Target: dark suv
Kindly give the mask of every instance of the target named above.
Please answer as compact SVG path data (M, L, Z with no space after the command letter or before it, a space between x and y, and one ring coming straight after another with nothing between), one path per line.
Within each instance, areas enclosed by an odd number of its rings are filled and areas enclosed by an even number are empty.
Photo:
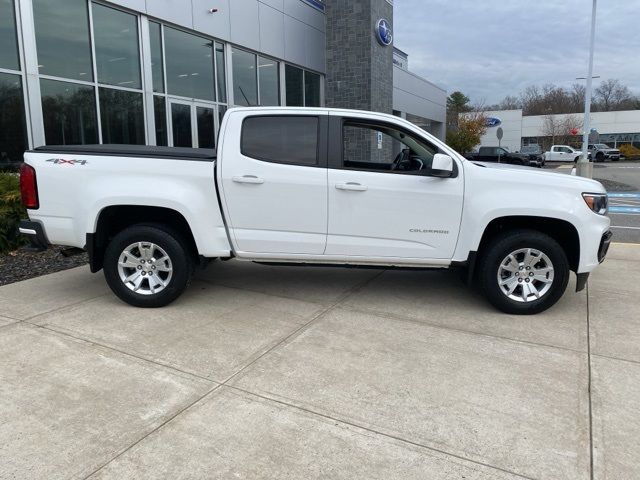
M529 160L533 163L537 163L541 167L545 165L544 154L540 146L536 144L537 145L533 145L523 146L520 151L521 154L525 154L529 156Z

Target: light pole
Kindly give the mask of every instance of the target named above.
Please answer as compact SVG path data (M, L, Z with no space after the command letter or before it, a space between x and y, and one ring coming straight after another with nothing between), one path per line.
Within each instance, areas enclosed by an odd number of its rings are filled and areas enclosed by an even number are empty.
M593 66L595 31L597 0L593 0L590 43L588 74L586 80L585 103L583 143L582 155L577 164L576 174L585 177L592 178L593 170L593 164L588 161L588 148L590 129L590 115L592 95Z

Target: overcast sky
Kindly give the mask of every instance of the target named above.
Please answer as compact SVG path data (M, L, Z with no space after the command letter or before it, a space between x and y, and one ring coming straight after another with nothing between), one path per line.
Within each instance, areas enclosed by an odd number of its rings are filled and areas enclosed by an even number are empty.
M459 90L471 97L472 102L497 103L507 95L517 95L524 88L533 84L551 83L568 86L578 77L585 77L587 71L591 6L592 0L394 0L394 45L409 54L409 69L414 72L447 89L448 93ZM594 60L594 74L605 78L617 78L632 89L635 94L640 94L640 0L599 0L596 21L596 44Z

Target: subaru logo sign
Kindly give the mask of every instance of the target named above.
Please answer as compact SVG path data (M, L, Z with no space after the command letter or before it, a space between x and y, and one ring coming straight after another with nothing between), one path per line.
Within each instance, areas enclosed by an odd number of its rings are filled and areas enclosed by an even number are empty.
M385 18L377 20L375 31L378 42L383 46L389 46L393 40L392 29L390 23Z
M500 126L502 122L501 121L499 118L493 117L487 117L486 119L485 126L490 128L491 127L495 127Z

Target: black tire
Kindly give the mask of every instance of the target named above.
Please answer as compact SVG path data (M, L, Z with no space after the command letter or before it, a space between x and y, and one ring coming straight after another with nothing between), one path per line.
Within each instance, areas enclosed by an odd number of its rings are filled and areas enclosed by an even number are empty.
M596 157L596 162L603 162L605 161L604 154L602 152L598 152L600 153L597 153L595 159Z
M484 250L481 255L478 267L478 279L485 295L491 304L501 311L511 314L535 314L543 311L554 305L561 298L565 291L568 283L570 272L568 261L565 253L561 246L551 237L538 231L532 230L510 230L492 239L490 244ZM554 274L550 288L538 299L525 302L514 300L507 295L498 284L498 278L501 264L509 254L519 250L529 248L537 250L547 256L553 266ZM515 294L522 293L524 288L516 286Z
M188 244L180 234L162 225L134 225L120 232L111 240L106 249L104 257L104 275L109 286L116 296L125 302L133 306L147 308L154 308L166 306L179 297L190 283L194 269L194 258ZM149 276L142 280L142 290L152 291L150 278L158 278L162 274L164 281L168 280L162 290L154 293L142 294L127 286L121 278L118 264L121 256L128 247L141 241L144 247L152 243L158 248L155 252L164 251L169 259L169 263L164 263L162 268L158 263L158 270L151 271ZM136 269L126 267L125 274L134 274ZM171 269L171 275L160 271L160 268ZM160 259L154 257L153 262ZM151 277L155 273L156 277Z

